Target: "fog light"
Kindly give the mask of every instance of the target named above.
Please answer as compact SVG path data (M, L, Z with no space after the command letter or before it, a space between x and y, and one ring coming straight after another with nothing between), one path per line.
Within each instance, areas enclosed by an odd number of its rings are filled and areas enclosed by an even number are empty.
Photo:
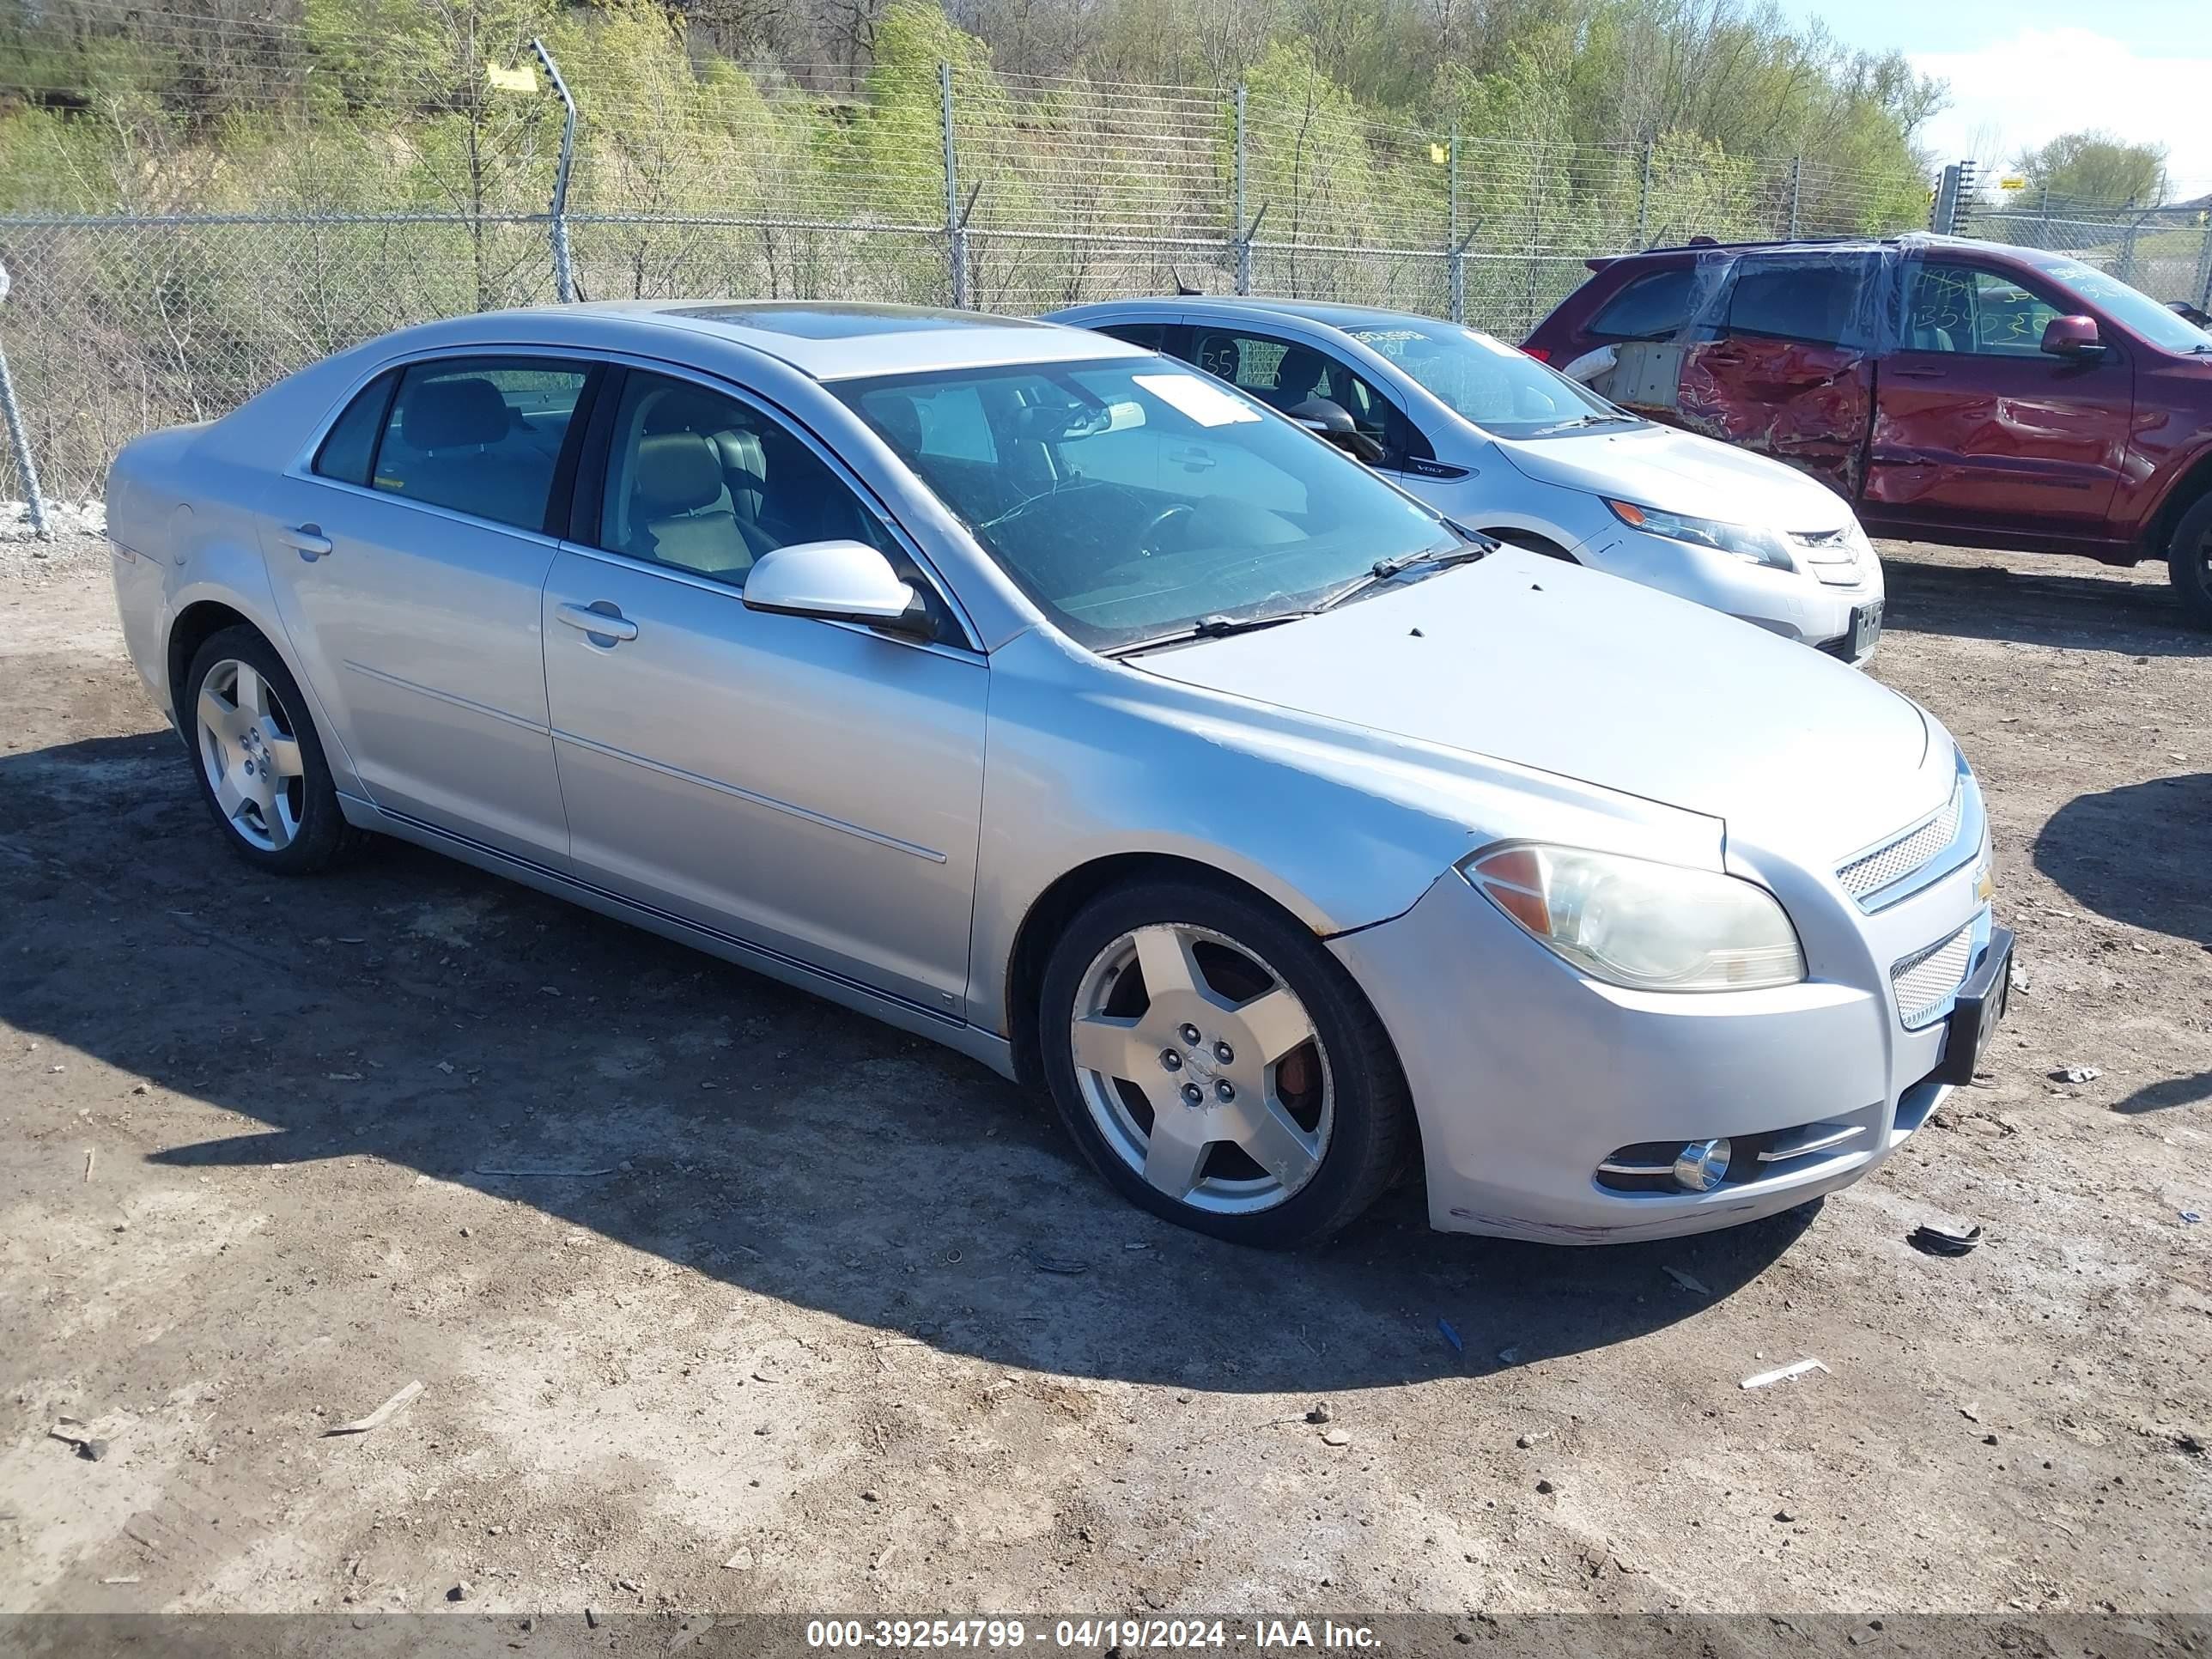
M1690 1143L1683 1148L1673 1164L1672 1176L1676 1184L1686 1191L1705 1193L1712 1189L1723 1180L1728 1170L1732 1149L1729 1139L1723 1138Z

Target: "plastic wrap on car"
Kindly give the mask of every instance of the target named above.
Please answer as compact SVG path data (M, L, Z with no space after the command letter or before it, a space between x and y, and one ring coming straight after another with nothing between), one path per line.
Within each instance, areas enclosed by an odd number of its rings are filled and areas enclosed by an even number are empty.
M1861 484L1874 392L1873 363L1898 325L1888 313L1898 265L1929 238L1780 246L1713 246L1696 252L1684 322L1670 339L1614 343L1611 364L1590 366L1592 388L1626 407L1796 466L1849 495ZM1816 342L1760 330L1745 307L1776 308L1822 284L1833 288ZM1766 285L1755 301L1738 286L1747 271ZM1849 282L1827 283L1838 272Z

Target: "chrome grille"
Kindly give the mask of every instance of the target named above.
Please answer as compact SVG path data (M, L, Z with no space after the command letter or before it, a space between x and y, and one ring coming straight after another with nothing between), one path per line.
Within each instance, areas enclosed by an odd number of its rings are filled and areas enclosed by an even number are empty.
M1974 924L1970 921L1944 939L1899 960L1891 969L1893 990L1902 1024L1909 1030L1929 1024L1966 976L1973 949Z
M1964 787L1957 784L1946 807L1926 823L1843 866L1837 872L1840 884L1856 898L1863 899L1914 872L1949 846L1957 835L1964 806Z

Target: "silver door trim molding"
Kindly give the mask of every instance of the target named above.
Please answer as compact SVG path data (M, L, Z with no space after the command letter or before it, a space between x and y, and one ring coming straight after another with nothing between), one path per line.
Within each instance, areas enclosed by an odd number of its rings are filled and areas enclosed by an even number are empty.
M542 736L550 734L546 724L379 670L349 659L341 660L343 668L368 678L463 709L508 723Z
M787 801L659 762L555 727L550 733L556 743L564 743L679 781L684 781L936 864L946 864L947 854L823 814Z

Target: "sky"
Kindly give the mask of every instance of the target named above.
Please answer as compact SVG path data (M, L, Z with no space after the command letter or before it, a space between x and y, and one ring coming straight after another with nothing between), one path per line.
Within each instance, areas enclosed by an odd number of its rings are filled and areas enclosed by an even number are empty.
M1921 142L1940 160L1970 156L1999 166L2060 132L2103 127L2131 142L2155 142L2167 146L2175 200L2212 191L2212 0L1786 0L1783 9L1800 20L1823 20L1835 37L1856 48L1904 51L1922 71L1950 82L1951 106L1922 129Z

